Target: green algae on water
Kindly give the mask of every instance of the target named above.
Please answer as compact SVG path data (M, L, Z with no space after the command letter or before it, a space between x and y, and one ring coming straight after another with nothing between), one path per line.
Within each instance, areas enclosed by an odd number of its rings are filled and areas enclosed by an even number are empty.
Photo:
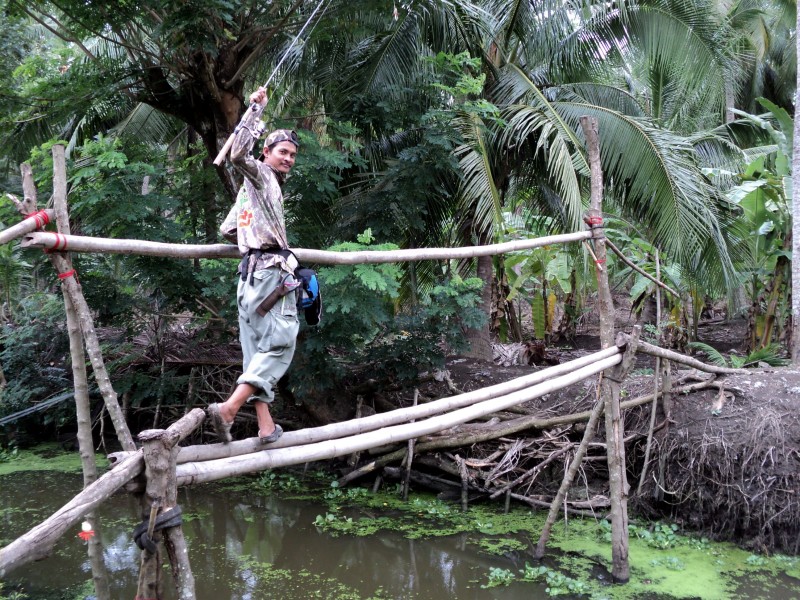
M241 556L238 562L241 570L249 572L259 583L258 587L252 590L247 590L250 597L256 600L280 597L285 598L302 598L310 600L387 600L392 597L385 594L383 590L379 588L366 597L362 596L359 592L332 578L322 577L305 569L295 570L276 568L273 564L260 562ZM237 586L241 579L237 577ZM235 589L231 591L245 591Z
M797 557L765 557L754 555L731 544L711 542L705 538L683 535L675 524L655 523L630 527L629 550L630 580L626 585L612 585L610 572L611 558L610 525L604 520L572 518L554 526L548 545L547 568L530 566L502 578L486 573L481 584L540 580L549 586L552 595L567 593L596 600L699 598L705 600L754 599L778 585L780 576L797 577L800 567ZM334 485L322 494L329 512L318 516L314 525L332 535L372 536L382 529L396 531L410 539L429 538L468 532L468 543L489 554L515 556L524 562L526 556L532 557L533 549L544 524L545 512L518 507L506 513L494 504L472 504L467 512L461 512L460 505L444 502L429 494L415 494L407 501L402 500L399 493L373 493L364 488L341 489ZM279 484L260 491L281 494Z
M27 449L17 450L13 453L7 451L8 458L0 463L0 476L29 471L53 471L69 473L80 473L82 469L80 454L76 451L65 451L60 445L53 443L46 443ZM105 455L96 455L96 464L101 468L107 466Z

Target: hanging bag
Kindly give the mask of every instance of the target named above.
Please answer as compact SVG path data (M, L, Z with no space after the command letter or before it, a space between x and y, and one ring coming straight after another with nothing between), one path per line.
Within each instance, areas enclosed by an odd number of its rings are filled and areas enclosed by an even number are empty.
M297 289L297 303L298 309L303 311L306 323L311 326L316 325L320 322L322 313L321 297L318 278L316 272L310 268L298 267L295 271L295 277L300 283Z

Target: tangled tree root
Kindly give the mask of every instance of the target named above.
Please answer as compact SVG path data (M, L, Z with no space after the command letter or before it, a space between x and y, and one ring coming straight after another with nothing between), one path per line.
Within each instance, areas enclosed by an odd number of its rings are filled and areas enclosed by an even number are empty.
M797 554L800 547L800 421L796 404L786 397L762 397L738 393L735 401L715 415L708 409L716 400L712 398L678 412L680 422L671 431L664 448L665 465L663 481L657 490L672 507L673 516L717 539L733 540L757 550Z

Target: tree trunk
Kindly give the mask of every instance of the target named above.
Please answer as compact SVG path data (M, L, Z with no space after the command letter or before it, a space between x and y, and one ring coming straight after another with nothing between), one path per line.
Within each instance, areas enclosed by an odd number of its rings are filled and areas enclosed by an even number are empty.
M791 357L793 366L800 367L800 260L797 259L800 255L800 102L797 96L800 92L800 68L798 68L796 76L794 128L792 163L792 251L793 258L791 268L792 275L791 294ZM800 36L796 36L797 52L797 60L796 64L800 64ZM800 10L797 10L797 20L795 32L800 31Z
M490 334L492 303L492 293L494 274L492 256L480 256L477 261L477 275L484 283L481 293L481 307L483 312L487 317L485 324L481 328L467 330L467 336L469 343L469 349L466 355L480 360L492 361L491 339Z

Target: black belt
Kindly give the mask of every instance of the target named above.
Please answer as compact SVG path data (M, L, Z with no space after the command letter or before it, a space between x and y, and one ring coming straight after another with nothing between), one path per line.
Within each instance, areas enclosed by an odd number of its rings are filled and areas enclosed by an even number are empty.
M262 249L249 249L240 262L241 281L247 280L249 274L249 282L252 286L254 282L254 277L255 267L259 259L265 254L281 255L285 260L294 255L291 250L277 247ZM252 271L250 268L251 263L252 265ZM252 257L252 264L250 261Z

